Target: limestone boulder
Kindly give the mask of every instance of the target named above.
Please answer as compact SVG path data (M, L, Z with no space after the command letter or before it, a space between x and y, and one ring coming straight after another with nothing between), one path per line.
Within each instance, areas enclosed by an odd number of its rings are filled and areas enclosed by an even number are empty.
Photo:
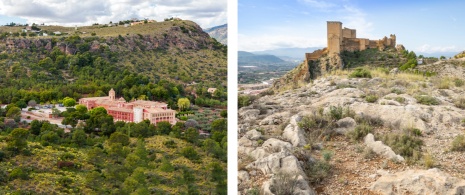
M243 119L245 121L247 121L256 120L259 114L260 114L260 110L256 109L248 109L250 110L246 110L242 112L239 112L239 117Z
M282 135L283 139L289 141L294 147L298 147L306 145L305 134L303 130L298 126L298 122L300 121L302 117L299 115L295 115L293 116L292 116L289 123L284 130Z
M377 193L389 195L394 194L410 194L414 195L433 194L452 195L456 195L465 194L465 180L453 177L444 172L443 172L436 168L432 169L426 170L409 170L396 173L392 174L386 174L381 176L369 189Z
M290 116L289 117L290 113L288 112L284 112L280 113L275 113L266 117L261 121L260 120L260 125L278 125L284 123Z
M350 117L346 117L346 118L341 119L336 122L338 128L335 129L335 132L343 135L346 134L346 133L354 130L357 124L355 120L354 119Z
M388 146L387 146L380 141L375 141L374 136L374 135L370 133L365 137L364 141L367 147L372 149L376 154L383 156L388 159L390 159L396 161L404 161L404 159L402 156L398 155L396 155L394 151Z
M250 140L255 140L255 141L260 139L262 136L262 134L258 131L254 129L255 130L248 131L245 135L245 137L249 139Z

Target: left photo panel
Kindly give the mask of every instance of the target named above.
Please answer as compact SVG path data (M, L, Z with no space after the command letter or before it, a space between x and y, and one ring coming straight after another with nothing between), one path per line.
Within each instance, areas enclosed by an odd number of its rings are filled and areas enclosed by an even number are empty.
M227 27L227 1L188 0L183 2L145 1L109 1L103 2L65 0L60 2L52 1L14 1L0 2L0 194L227 194Z

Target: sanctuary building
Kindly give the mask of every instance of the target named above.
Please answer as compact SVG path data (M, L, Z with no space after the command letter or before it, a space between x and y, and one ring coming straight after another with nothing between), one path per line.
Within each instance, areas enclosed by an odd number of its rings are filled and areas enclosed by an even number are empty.
M83 98L79 99L79 104L83 105L87 107L87 109L92 109L96 107L104 107L109 115L113 116L115 122L116 121L133 122L137 123L147 119L150 123L155 125L159 122L166 121L173 125L176 123L175 115L175 111L168 108L166 103L152 101L138 100L127 102L122 97L116 100L115 92L112 88L109 92L109 96L103 97L95 97Z

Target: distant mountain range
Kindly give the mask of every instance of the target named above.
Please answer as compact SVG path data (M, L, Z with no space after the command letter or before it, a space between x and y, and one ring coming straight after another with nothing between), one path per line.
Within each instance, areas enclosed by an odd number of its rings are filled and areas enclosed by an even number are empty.
M422 55L425 57L434 57L441 58L439 57L443 56L447 58L452 57L460 52L440 52L430 53L418 52L418 53L413 50L416 54L417 56Z
M321 49L324 47L309 47L307 48L284 48L268 50L251 52L251 53L259 55L267 54L268 55L273 55L287 61L293 61L297 60L300 61L304 59L305 53L310 53L317 49Z
M284 63L285 61L282 59L273 55L264 54L262 55L258 55L250 52L242 51L238 51L238 64L241 65L267 65Z
M227 24L223 24L225 25L216 26L211 28L205 29L203 30L206 32L212 37L216 39L219 42L225 45L227 45Z

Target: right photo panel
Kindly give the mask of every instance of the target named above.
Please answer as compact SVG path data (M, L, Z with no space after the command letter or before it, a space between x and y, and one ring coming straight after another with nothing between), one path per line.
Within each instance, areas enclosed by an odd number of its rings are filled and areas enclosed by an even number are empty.
M465 194L465 132L465 40L463 36L464 13L465 2L407 1L329 0L292 0L286 1L270 0L238 0L238 194L277 194Z

